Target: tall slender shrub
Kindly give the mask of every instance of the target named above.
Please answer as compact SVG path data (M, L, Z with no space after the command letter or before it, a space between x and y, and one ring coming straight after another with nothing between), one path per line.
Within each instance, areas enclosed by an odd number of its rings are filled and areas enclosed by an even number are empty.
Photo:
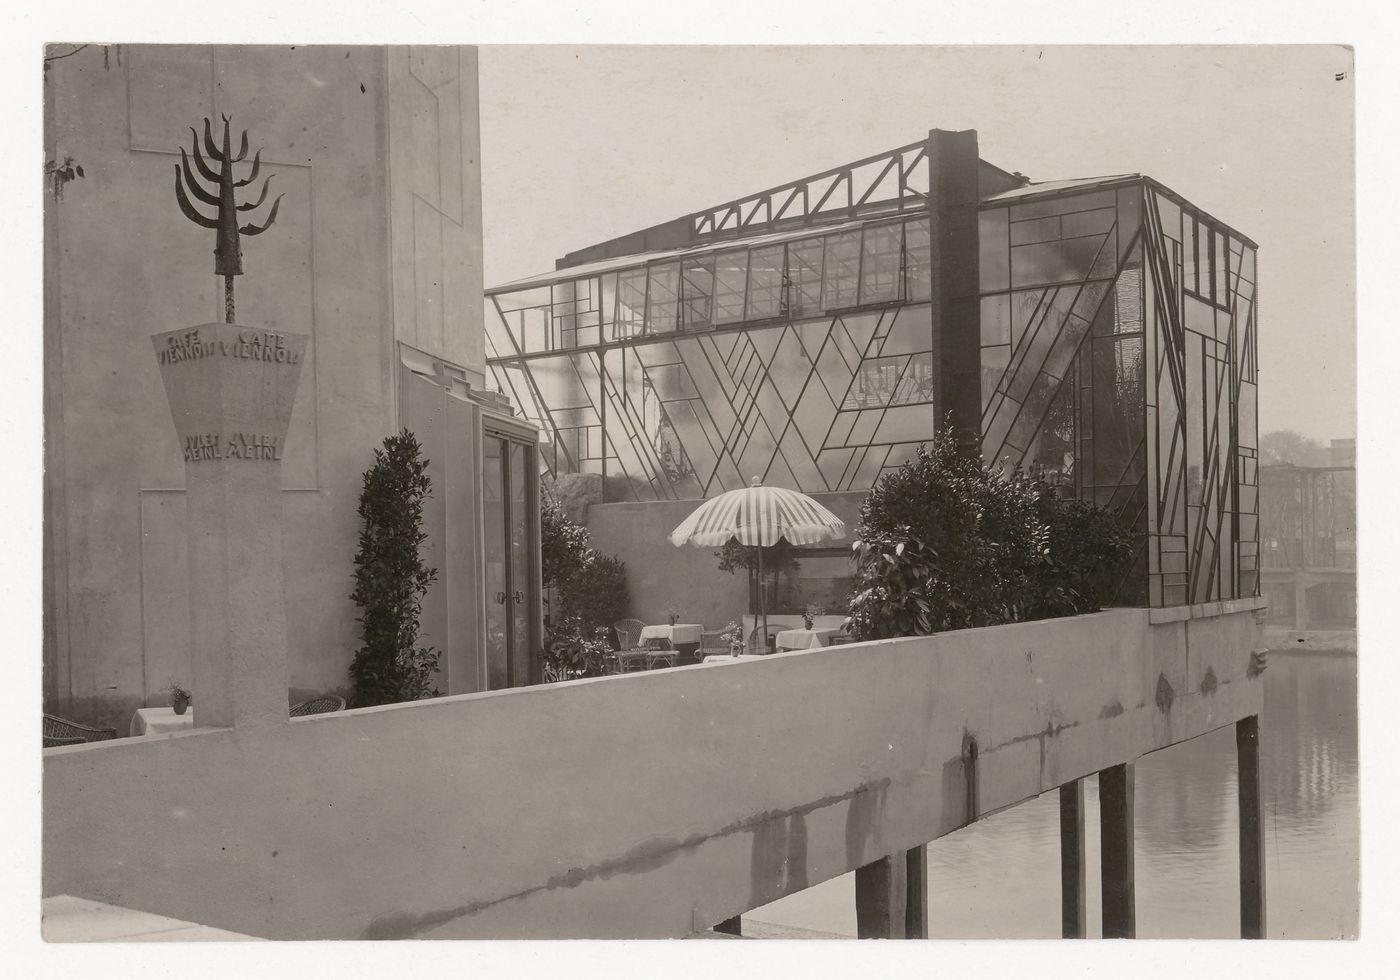
M605 657L611 646L608 636L611 625L626 614L629 600L624 562L614 556L608 556L591 547L589 531L569 518L555 500L541 497L541 558L543 583L554 595L544 637L542 660L546 682L600 675L605 672Z
M375 462L364 474L358 511L361 521L358 552L354 559L356 585L351 597L361 611L362 644L350 665L354 706L365 706L414 700L441 694L432 686L440 655L430 647L417 645L422 600L438 573L423 562L421 549L428 536L422 529L423 505L432 488L419 442L406 428L400 434L385 438L383 448L374 450Z

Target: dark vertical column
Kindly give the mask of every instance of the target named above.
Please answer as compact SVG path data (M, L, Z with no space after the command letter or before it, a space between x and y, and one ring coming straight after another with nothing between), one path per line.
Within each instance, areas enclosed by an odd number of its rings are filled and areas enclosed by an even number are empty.
M857 937L864 939L872 938L897 939L905 938L907 887L907 860L904 851L878 860L856 870Z
M1085 938L1087 925L1086 916L1086 867L1083 780L1075 780L1059 787L1060 811L1060 824L1062 929L1062 938Z
M1101 841L1102 933L1104 938L1135 938L1134 862L1133 764L1126 763L1099 772Z
M921 845L905 852L906 866L906 898L904 936L908 939L928 939L928 891L926 845Z
M943 417L950 414L958 443L969 451L978 452L980 440L980 325L978 226L978 143L976 130L954 132L931 130L928 141L930 191L933 346L937 384L937 424L943 425Z
M1240 899L1241 939L1264 939L1266 932L1266 890L1264 852L1264 841L1259 744L1259 718L1255 715L1236 722L1240 856Z
M742 936L741 919L741 915L736 915L717 924L713 927L715 932L738 936Z

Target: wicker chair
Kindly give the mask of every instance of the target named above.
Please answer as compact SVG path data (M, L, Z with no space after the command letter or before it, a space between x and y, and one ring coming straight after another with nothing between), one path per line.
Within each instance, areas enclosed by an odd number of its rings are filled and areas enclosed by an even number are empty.
M613 624L618 637L620 649L625 651L636 649L640 642L640 635L645 626L642 621L634 619L622 619Z
M96 728L83 725L47 714L43 714L42 731L44 747L49 747L115 739L117 734L115 728Z
M289 709L289 717L297 717L327 713L345 710L346 702L344 698L336 696L323 696L298 703Z
M706 656L727 655L731 653L729 646L722 639L723 631L702 631L702 638L698 656L702 662Z
M76 745L85 743L87 739L80 737L44 737L43 742L43 748Z
M765 633L764 627L756 627L750 631L746 648L746 653L762 655L776 652L776 637L778 633L783 631L784 627L776 625L769 625Z
M671 667L676 666L679 653L668 639L661 638L647 640L646 669L653 669L658 666Z

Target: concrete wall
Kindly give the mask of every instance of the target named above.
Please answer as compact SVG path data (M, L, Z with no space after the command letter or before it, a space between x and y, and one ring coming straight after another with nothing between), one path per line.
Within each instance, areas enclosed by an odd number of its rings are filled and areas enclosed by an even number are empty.
M221 730L46 750L43 893L65 893L270 938L664 937L684 935L889 854L948 833L972 818L1261 711L1263 681L1248 670L1258 627L1247 603L1152 624L1147 610L1117 610L1081 617L847 646L298 719L272 731ZM975 799L969 800L969 741L977 743Z
M741 572L731 574L719 571L714 548L673 547L668 535L704 501L696 500L590 504L586 521L594 547L608 554L616 554L626 562L631 616L647 622L665 622L668 608L674 603L679 606L683 622L698 622L710 629L719 629L748 611L747 577ZM818 546L848 547L865 492L811 495L847 524L848 537Z
M245 240L245 275L235 280L239 323L307 334L311 338L283 460L290 688L295 693L340 687L358 639L350 593L360 477L381 439L395 430L395 340L408 340L481 372L479 168L475 54L458 50L325 47L91 45L46 72L46 153L49 158L73 157L86 171L58 200L46 199L45 422L45 696L51 711L124 729L135 706L162 702L161 687L190 675L182 460L150 346L151 334L222 318L222 282L213 275L213 233L187 222L174 203L173 170L202 117L232 116L235 142L245 125L275 192L286 192L276 222L266 234ZM403 238L416 214L418 238Z

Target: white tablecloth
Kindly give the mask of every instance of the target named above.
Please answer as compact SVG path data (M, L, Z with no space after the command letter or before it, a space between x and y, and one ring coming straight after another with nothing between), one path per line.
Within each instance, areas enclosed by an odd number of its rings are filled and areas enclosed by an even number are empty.
M829 645L829 638L840 630L833 628L815 628L810 630L806 629L793 629L780 632L776 637L776 647L781 650L799 650L816 648Z
M712 654L704 657L702 663L706 664L732 662L747 660L751 660L764 659L763 655L743 654L736 657L728 654Z
M176 715L172 707L145 707L137 709L130 726L130 735L134 737L190 729L194 727L194 709L191 705L183 715Z
M643 645L648 639L667 639L674 648L683 644L698 644L702 641L703 624L677 624L673 625L649 625L644 627L640 635L640 641Z

